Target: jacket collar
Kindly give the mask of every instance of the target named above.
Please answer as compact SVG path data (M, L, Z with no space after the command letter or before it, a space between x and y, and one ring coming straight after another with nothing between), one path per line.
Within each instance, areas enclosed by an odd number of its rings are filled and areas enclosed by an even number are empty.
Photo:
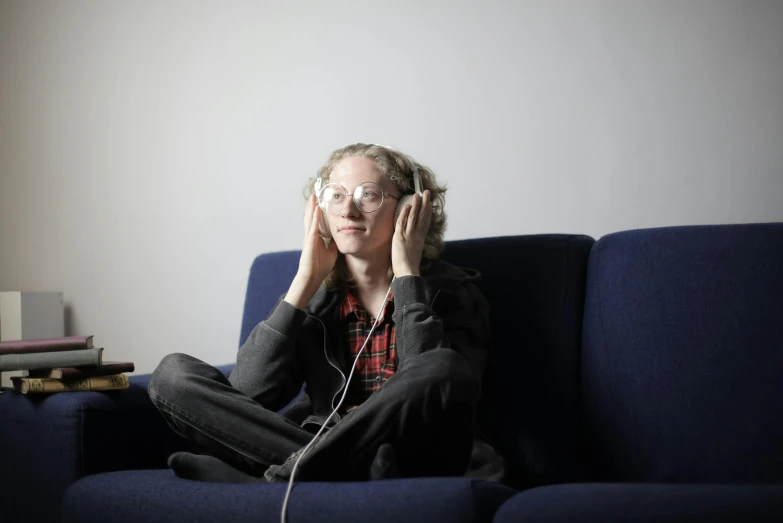
M322 317L329 311L338 306L340 297L340 293L337 291L332 291L328 290L322 285L307 305L306 310L307 313L318 317Z
M430 306L434 306L434 302L441 290L452 290L467 282L479 282L481 273L473 269L458 267L436 259L427 259L422 265L421 275L424 279L427 301ZM317 317L323 317L331 311L336 314L340 302L341 292L334 290L328 290L322 285L307 305L306 312Z

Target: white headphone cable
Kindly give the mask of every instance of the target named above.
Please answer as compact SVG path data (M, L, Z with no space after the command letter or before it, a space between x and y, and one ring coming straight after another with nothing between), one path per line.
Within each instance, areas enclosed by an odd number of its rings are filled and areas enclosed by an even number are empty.
M351 379L354 373L357 361L364 349L371 336L384 309L391 289L390 285L379 311L365 341L359 351L354 361L348 378L344 387L344 391L338 404L329 416L316 434L303 450L297 459L292 470L285 496L281 513L281 523L286 523L287 508L294 481L295 475L299 462L323 431L326 427L331 419L341 406L346 396ZM326 333L324 329L324 345L326 345ZM394 281L394 276L391 281Z

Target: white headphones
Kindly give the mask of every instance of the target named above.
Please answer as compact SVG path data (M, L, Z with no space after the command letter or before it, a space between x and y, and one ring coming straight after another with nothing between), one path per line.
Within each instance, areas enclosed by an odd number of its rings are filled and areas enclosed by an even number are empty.
M422 197L423 197L423 191L421 177L420 173L415 163L409 156L389 146L378 144L369 144L375 146L382 147L390 151L396 152L405 158L409 167L413 174L414 187L415 193ZM401 211L407 204L412 203L413 194L407 194L399 198L394 217L395 223L398 218ZM314 191L317 197L319 194L323 185L323 181L320 175L316 179L314 186Z

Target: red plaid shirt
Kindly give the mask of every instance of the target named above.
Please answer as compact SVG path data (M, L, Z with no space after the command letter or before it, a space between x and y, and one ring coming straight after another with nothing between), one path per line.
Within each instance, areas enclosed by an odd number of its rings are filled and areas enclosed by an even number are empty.
M378 322L358 361L342 409L344 413L361 404L384 383L396 373L397 363L395 326L392 320L392 314L394 309L393 294L391 291ZM339 318L342 325L344 337L350 349L350 364L352 364L364 343L375 320L362 306L349 288L344 294L339 312Z

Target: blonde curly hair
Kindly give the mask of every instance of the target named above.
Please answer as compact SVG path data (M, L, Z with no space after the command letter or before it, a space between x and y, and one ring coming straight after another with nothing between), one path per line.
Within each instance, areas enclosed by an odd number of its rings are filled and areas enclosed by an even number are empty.
M423 249L423 264L427 258L437 259L443 250L446 225L445 198L446 186L439 184L432 170L399 151L386 146L375 144L356 143L333 151L327 161L317 172L324 185L327 183L334 168L342 159L349 157L367 157L373 159L376 165L398 189L402 195L415 193L413 178L413 165L420 174L423 191L428 189L433 206L433 214ZM345 264L344 255L340 253L334 268L324 282L328 289L337 289L342 285L355 286ZM317 177L309 179L304 192L305 200L313 194ZM388 277L391 281L393 274L390 262Z

